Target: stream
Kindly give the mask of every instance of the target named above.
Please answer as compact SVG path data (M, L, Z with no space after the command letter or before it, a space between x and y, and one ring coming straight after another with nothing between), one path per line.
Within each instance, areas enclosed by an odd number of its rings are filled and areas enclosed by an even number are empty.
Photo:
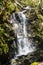
M17 51L15 51L14 59L18 58L18 56L26 55L30 53L35 51L35 47L32 44L33 41L31 41L30 39L29 40L27 35L27 27L26 27L27 19L24 13L26 12L26 10L17 13L14 13L10 16L11 19L10 22L12 24L13 27L12 28L13 30L15 30L15 33L17 37L17 46L16 46L16 43L14 42L14 46L15 46L15 48L17 48ZM28 8L28 7L27 7ZM18 48L17 48L18 47Z

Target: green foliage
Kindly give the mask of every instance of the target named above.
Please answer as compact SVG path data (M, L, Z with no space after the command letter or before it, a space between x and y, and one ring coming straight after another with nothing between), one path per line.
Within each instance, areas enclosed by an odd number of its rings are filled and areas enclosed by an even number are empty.
M14 39L15 37L10 35L11 25L5 21L1 23L0 24L0 55L3 54L4 54L8 53L9 49L9 45L12 46L7 42L10 40Z
M31 0L33 1L29 0L33 3L31 4L33 9L31 10L29 14L29 18L33 21L31 27L33 31L34 35L35 33L35 38L36 36L39 37L42 41L43 39L43 11L42 13L43 9L42 10L43 3L42 5L43 1L43 0L40 0L40 3L38 2L39 0ZM32 6L32 4L33 4L33 5ZM38 39L37 40L38 42Z
M27 6L28 5L32 7L37 7L35 6L39 5L39 0L22 0L19 2L23 5Z
M15 1L18 1L20 3L20 5L22 5L23 8L24 6L29 6L33 8L30 12L29 14L29 18L34 21L33 22L31 26L34 34L35 34L35 37L38 36L39 38L43 39L43 14L42 15L43 11L42 11L43 9L42 9L43 8L43 0L40 0L40 3L39 3L39 0L0 0L0 54L3 54L3 53L5 54L8 53L9 50L8 43L7 41L9 41L10 39L15 38L12 36L9 35L9 32L11 30L11 27L10 24L6 23L6 21L9 16L12 13L12 11L14 11L15 10L17 12L21 10L21 7L20 6L18 6L18 4L16 4L16 2ZM16 4L16 5L15 4ZM17 5L17 6L16 6ZM28 16L28 15L27 16ZM38 41L38 40L37 41Z
M32 27L34 32L35 32L35 36L37 36L41 38L42 40L43 38L43 22L40 20L36 20L36 21L33 25Z
M13 1L9 0L1 0L0 3L0 15L3 15L2 19L3 17L3 20L7 20L5 19L8 18L8 14L9 16L10 14L15 8Z
M6 43L4 45L1 41L0 39L1 44L0 42L0 54L1 56L4 52L4 54L8 53L9 48L8 47Z
M43 21L43 15L39 14L37 14L38 18L42 21Z
M32 63L30 64L32 65L38 65L38 62L34 62Z
M4 35L8 33L4 33L6 32L4 28L6 26L3 27L4 24L0 24L0 55L4 53L6 54L8 51L8 45L6 43L7 36ZM5 36L5 37L4 38L4 36Z
M7 54L9 50L8 41L14 37L10 36L9 31L11 30L11 26L8 22L7 24L7 20L6 20L13 10L15 10L15 8L14 1L12 0L0 0L0 55L5 54Z

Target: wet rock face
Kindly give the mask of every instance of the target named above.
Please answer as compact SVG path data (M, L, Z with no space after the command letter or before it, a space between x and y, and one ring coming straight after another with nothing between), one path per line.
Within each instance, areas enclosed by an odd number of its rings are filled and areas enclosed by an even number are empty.
M17 13L15 13L16 20L17 19L20 23L20 19Z
M24 60L24 65L30 65L30 63L28 59Z
M10 36L14 36L15 34L13 30L12 30L9 32Z

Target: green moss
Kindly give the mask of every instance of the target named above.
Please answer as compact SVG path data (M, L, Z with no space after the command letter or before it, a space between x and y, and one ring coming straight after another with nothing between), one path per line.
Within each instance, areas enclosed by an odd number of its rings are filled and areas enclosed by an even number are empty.
M34 62L32 63L30 64L32 65L38 65L38 62Z

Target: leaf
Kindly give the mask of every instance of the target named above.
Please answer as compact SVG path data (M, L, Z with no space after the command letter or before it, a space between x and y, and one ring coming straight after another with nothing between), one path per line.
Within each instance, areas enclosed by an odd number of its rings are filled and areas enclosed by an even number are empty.
M38 65L38 62L34 62L32 63L30 64L32 65Z

